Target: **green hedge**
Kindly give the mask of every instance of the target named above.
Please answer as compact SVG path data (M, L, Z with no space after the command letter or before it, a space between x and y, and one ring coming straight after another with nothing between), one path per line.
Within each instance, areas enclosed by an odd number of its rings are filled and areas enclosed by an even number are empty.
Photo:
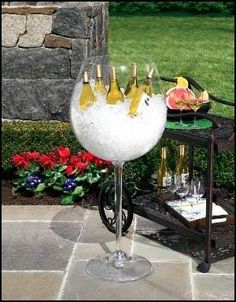
M4 121L2 124L2 165L4 176L8 178L12 178L13 167L9 161L10 157L15 154L27 151L32 151L47 152L53 150L59 146L69 146L74 154L83 149L75 138L69 123L61 122L47 122L43 121L31 122L26 122L18 121L10 122ZM138 184L142 183L144 186L148 181L152 173L153 173L160 162L160 148L167 145L169 153L169 164L171 169L174 169L176 160L178 142L172 141L165 139L161 139L157 146L141 158L126 163L124 170L124 177L126 181L132 181ZM234 187L234 152L227 152L223 153L215 154L214 174L215 186ZM203 172L207 170L206 155L206 149L197 148L194 154L194 165Z
M183 1L177 2L173 1L171 2L167 1L159 2L154 2L150 1L146 2L126 1L121 1L117 2L112 0L109 4L109 13L112 17L112 15L125 15L123 14L132 15L143 15L141 14L149 15L154 15L159 13L168 12L186 12L198 14L207 14L211 13L224 14L228 14L232 15L234 11L234 2L232 1L224 2L226 1L202 1L198 2L194 1Z

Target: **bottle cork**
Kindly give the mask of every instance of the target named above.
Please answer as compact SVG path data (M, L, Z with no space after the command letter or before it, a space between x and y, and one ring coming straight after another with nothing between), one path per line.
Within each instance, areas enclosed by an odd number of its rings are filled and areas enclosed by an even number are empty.
M150 80L153 76L155 72L154 68L151 68L149 71L148 76L147 74L147 78L150 78Z

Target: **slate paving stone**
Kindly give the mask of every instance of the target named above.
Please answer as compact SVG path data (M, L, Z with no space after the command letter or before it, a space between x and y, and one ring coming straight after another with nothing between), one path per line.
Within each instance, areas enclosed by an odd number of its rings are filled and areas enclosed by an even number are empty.
M188 263L189 261L189 257L185 255L175 251L170 248L163 245L159 243L144 237L145 236L137 235L137 233L134 237L134 254L136 254L142 256L146 258L150 261L159 261L166 262L164 261L177 262L183 262Z
M58 221L79 222L83 223L84 216L86 209L82 207L78 206L74 206L46 205L39 205L35 206L29 205L12 205L10 206L2 206L2 219L5 220L26 220L24 221L31 220L53 220L54 222Z
M100 243L114 241L115 237L115 234L109 231L102 222L98 212L94 210L90 212L90 214L88 218L85 222L85 226L82 233L80 238L80 242L85 243ZM133 229L132 224L129 229L129 234L133 233Z
M233 301L235 296L234 287L234 276L225 275L217 274L212 274L206 273L208 274L195 274L193 275L194 287L194 299L197 300L212 300L210 301L219 300L231 300Z
M7 270L64 270L67 264L76 240L79 235L81 228L81 223L62 223L58 222L52 223L33 223L25 222L24 224L20 223L3 223L2 256L2 269Z
M61 284L63 277L63 272L2 272L2 299L5 300L52 300L56 300Z
M189 276L189 270L188 265L184 265L179 263L172 264L164 263L153 264L154 270L151 275L136 281L124 283L118 283L99 280L88 275L85 270L86 262L80 261L73 261L72 264L68 280L61 300L143 300L188 300L192 298Z

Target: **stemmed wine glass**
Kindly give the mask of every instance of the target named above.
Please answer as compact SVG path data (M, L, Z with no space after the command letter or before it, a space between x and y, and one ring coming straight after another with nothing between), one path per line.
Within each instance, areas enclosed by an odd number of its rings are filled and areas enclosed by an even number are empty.
M128 255L121 249L122 229L122 181L123 169L125 162L138 158L152 149L157 143L164 132L167 115L167 110L166 103L163 96L157 91L153 90L153 95L150 97L143 95L140 103L138 115L132 117L128 114L131 104L131 100L127 98L114 104L108 104L105 98L103 100L95 101L89 108L84 111L80 110L79 102L83 83L79 79L75 86L71 101L70 112L70 118L73 131L80 143L84 148L102 159L111 161L114 167L115 207L116 229L116 251L91 260L86 265L86 272L90 275L99 279L120 282L125 282L139 279L151 273L152 269L151 263L143 257L135 255ZM126 86L129 78L121 75L123 70L126 76L131 64L135 62L137 64L139 79L139 83L143 81L150 66L155 66L155 60L150 64L151 59L139 58L132 59L130 56L130 62L124 62L124 57L109 57L109 64L104 63L103 58L96 57L90 58L88 64L83 66L81 71L92 66L92 70L89 74L92 79L95 77L94 72L96 64L100 63L104 72L105 85L109 84L109 74L110 66L114 66L117 71L117 79L119 82L121 90Z
M197 178L196 179L192 179L190 185L189 184L189 189L188 193L186 197L186 200L189 201L192 209L192 214L199 214L200 212L196 210L197 211L193 212L193 208L194 204L198 204L199 200L201 199L205 192L205 189L203 181Z
M186 101L182 98L180 98L176 96L174 96L175 100L175 104L177 105L180 110L180 114L182 114L183 109L186 104ZM184 122L183 124L182 116L180 116L179 126L180 124L181 128L183 126L187 126Z
M180 203L181 209L183 205L183 199L187 194L189 190L189 186L188 182L183 183L184 182L180 183L180 184L177 190L176 189L176 193L180 198ZM182 213L182 209L181 210Z
M169 186L168 185L168 189L172 194L172 202L175 195L176 192L180 186L181 182L181 176L174 174L172 174L171 178L171 182Z
M189 99L188 101L188 105L194 112L195 113L196 113L198 109L202 106L203 102L202 100L195 98L193 99ZM197 128L196 119L196 114L194 117L194 122L192 128Z

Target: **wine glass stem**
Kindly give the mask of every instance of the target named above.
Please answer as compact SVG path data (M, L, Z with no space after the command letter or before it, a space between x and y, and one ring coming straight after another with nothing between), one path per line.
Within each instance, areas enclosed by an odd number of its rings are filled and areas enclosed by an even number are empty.
M116 226L116 250L120 251L121 249L122 228L122 184L123 168L123 164L125 163L114 163L115 184L115 198Z
M180 116L180 125L182 126L183 125L182 116ZM182 114L182 108L180 108L180 114Z
M196 127L196 115L194 117L194 127ZM196 111L194 112L196 113Z

